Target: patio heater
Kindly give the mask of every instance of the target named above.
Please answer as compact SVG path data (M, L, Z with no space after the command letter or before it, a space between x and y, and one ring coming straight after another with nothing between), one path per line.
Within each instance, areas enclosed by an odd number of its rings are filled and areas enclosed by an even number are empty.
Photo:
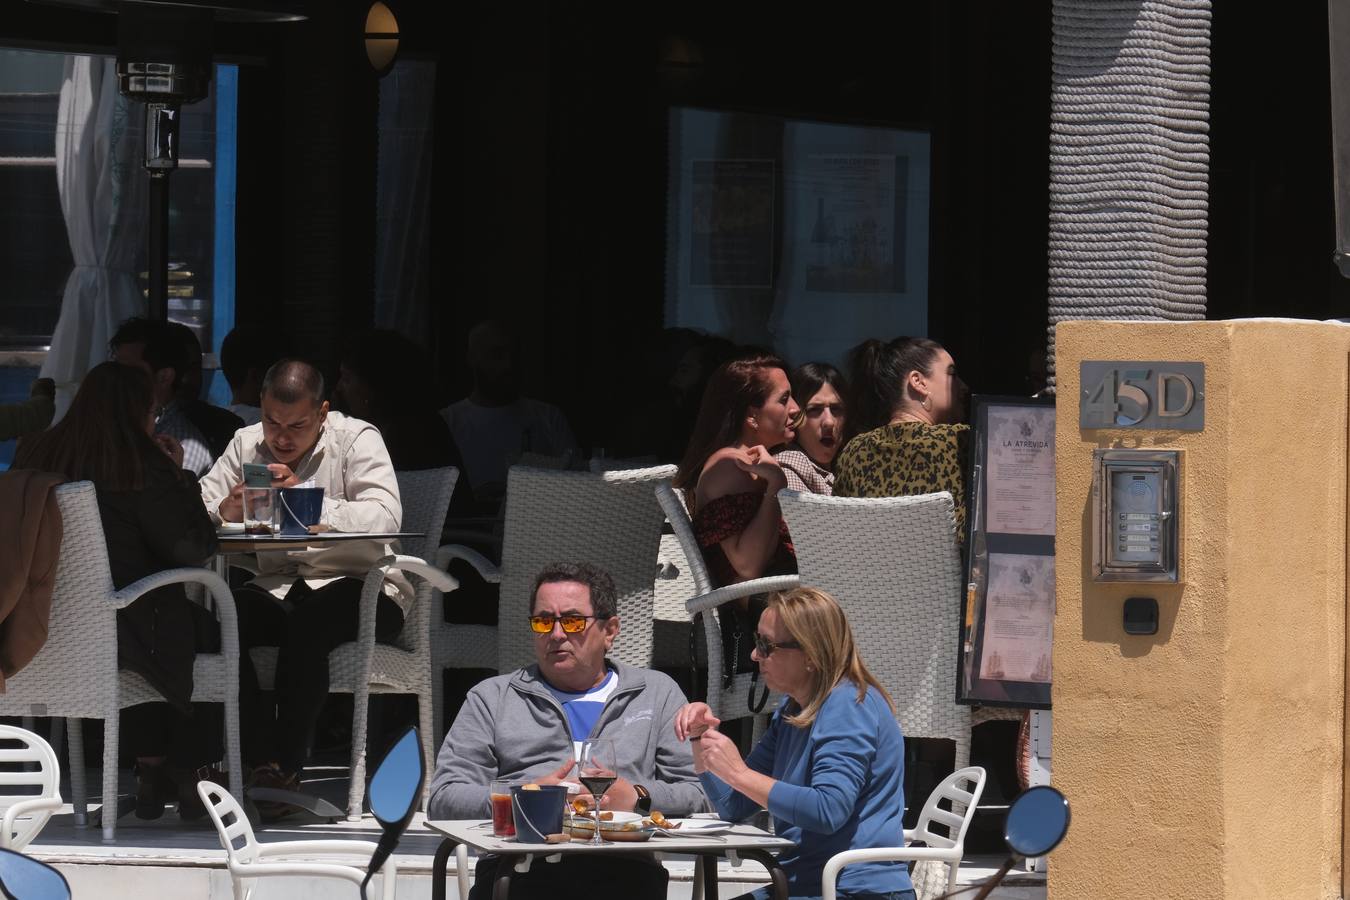
M300 11L302 0L29 0L36 3L118 14L118 51L116 71L121 94L145 104L145 155L143 164L149 176L148 257L149 317L166 321L168 309L168 245L169 175L178 167L181 107L206 98L213 68L212 31L215 22L250 23L301 21L308 17Z
M124 96L144 103L145 153L143 163L149 177L149 195L147 260L150 318L166 320L168 316L168 258L169 176L178 167L181 107L206 98L212 73L211 31L214 15L212 10L187 7L126 7L119 13L117 71L119 90Z

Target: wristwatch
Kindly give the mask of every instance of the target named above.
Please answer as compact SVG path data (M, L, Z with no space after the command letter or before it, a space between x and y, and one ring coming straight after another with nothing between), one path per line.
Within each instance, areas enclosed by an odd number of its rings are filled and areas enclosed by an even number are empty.
M639 784L634 784L633 786L638 798L635 803L633 810L643 815L650 814L652 807L652 799L649 791L643 786Z

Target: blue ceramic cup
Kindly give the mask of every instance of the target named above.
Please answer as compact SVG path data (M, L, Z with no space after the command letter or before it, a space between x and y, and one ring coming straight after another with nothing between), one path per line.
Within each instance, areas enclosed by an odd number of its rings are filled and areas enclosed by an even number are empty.
M524 843L546 843L546 835L562 833L564 809L567 798L567 787L563 785L541 785L528 789L516 784L512 789L514 822L516 830L516 841Z
M280 532L285 535L303 535L308 533L309 526L318 524L322 514L324 491L322 487L310 488L289 487L279 489L277 502L280 512L281 525Z

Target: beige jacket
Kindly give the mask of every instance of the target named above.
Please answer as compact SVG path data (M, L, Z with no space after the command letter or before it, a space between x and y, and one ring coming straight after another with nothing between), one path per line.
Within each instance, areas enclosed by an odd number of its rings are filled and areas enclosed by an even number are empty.
M373 424L336 412L328 413L315 447L291 467L298 479L325 489L321 522L341 532L397 532L401 526L402 508L396 476L380 432ZM318 587L345 575L363 578L377 559L397 552L397 545L363 541L340 543L328 548L265 552L257 555L258 576L253 583L281 599L296 577L304 577L311 587ZM242 480L243 463L277 463L263 439L262 423L239 429L222 455L201 482L202 496L212 520L220 524L219 505ZM406 611L413 598L412 586L401 573L393 572L386 579L385 590Z

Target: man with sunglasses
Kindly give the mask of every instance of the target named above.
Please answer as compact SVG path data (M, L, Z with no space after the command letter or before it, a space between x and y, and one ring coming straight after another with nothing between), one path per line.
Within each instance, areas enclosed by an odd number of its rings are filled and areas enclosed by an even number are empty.
M481 682L469 694L439 752L428 814L431 819L490 818L489 784L498 778L553 785L573 777L577 750L585 739L610 739L614 744L619 777L602 799L604 808L682 816L705 809L705 796L693 768L691 749L674 737L674 716L687 700L673 680L660 672L632 667L606 657L620 629L615 586L608 572L586 563L548 565L536 578L528 621L498 627L528 627L533 634L536 664ZM602 860L568 856L555 865L534 865L528 874L512 876L510 897L591 898L599 877L603 880L605 896L665 897L666 874L664 868L642 857L608 857ZM471 900L489 897L498 860L487 856L478 863Z

